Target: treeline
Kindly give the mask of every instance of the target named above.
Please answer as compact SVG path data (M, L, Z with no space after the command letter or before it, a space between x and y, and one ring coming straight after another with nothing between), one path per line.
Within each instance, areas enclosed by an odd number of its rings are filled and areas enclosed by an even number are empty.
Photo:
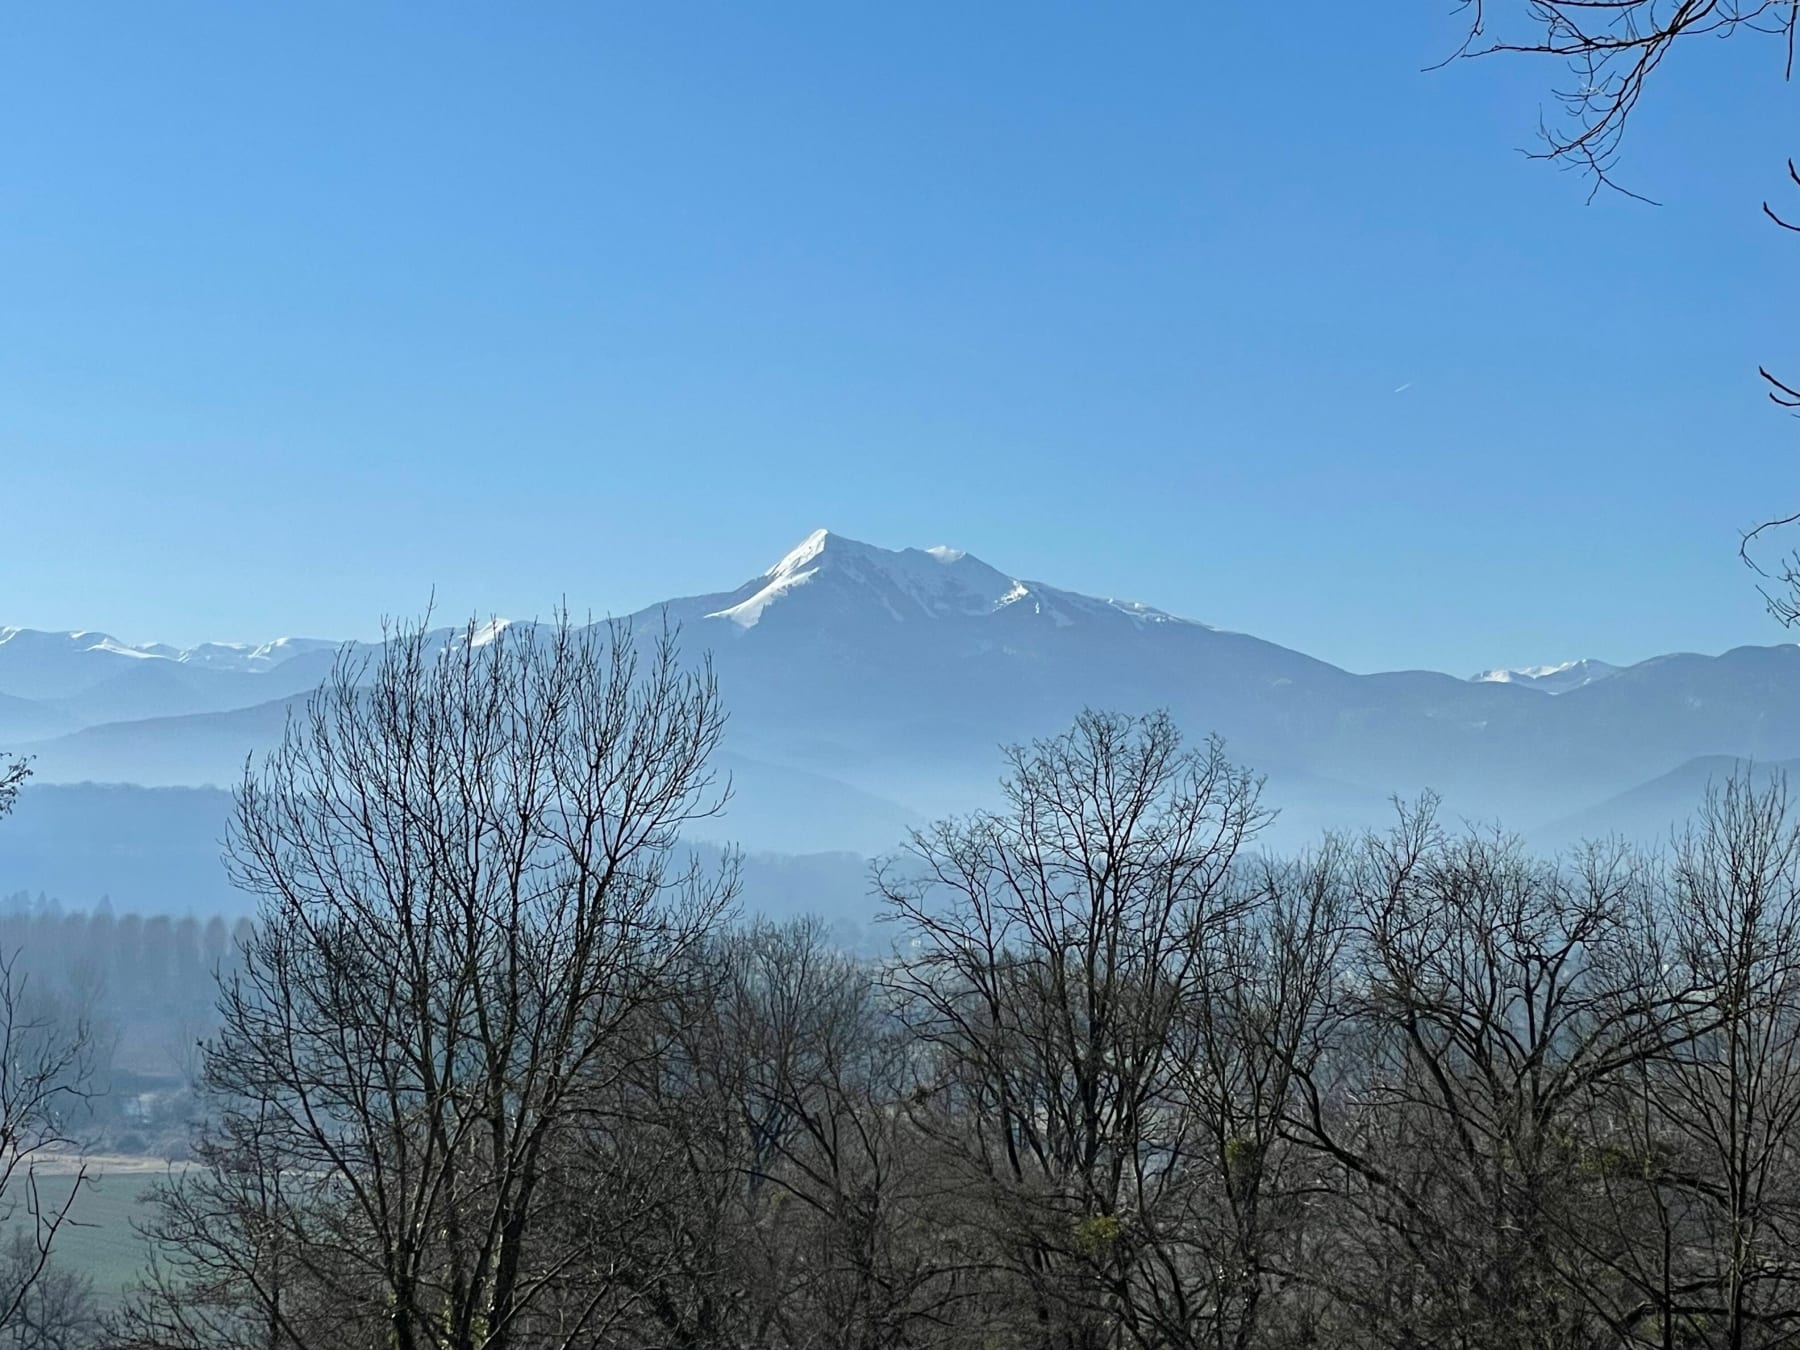
M214 968L232 963L236 942L249 933L250 920L213 917L117 914L104 902L94 909L66 908L55 898L19 892L0 900L0 950L17 952L32 976L99 999L107 1015L123 1022L162 1017L177 1009L184 1012L209 1011L215 999Z
M1212 743L1186 749L1167 718L1087 714L1065 735L1011 752L999 809L933 825L876 873L893 954L875 962L842 952L816 924L738 925L731 864L702 869L676 841L717 799L704 765L723 724L711 679L653 648L563 631L550 644L476 647L440 659L399 642L382 659L371 698L331 685L241 798L230 847L236 878L262 905L202 1064L205 1107L191 1166L162 1185L150 1227L157 1264L97 1342L146 1350L875 1347L1048 1350L1322 1346L1487 1350L1788 1345L1800 1324L1800 829L1779 789L1727 782L1666 856L1606 847L1545 861L1503 836L1443 828L1427 802L1399 811L1393 828L1278 861L1252 851L1266 814L1255 781Z
M319 1080L256 1092L278 1058L267 1044L229 1064L236 1099L208 1136L206 1167L166 1194L158 1234L175 1256L121 1326L129 1345L1248 1347L1776 1346L1800 1331L1800 1008L1796 833L1779 800L1727 787L1669 869L1603 850L1557 868L1496 839L1445 833L1421 810L1393 830L1286 864L1247 862L1235 850L1255 821L1248 784L1209 758L1181 760L1166 729L1097 721L1026 761L1016 814L942 828L889 881L900 955L878 966L837 955L817 928L666 929L632 954L602 1042L567 1086L530 1086L549 1064L498 1057L475 1031L454 1105L392 1060L346 1094L322 1040L374 1032L364 1016L298 1035ZM344 1111L328 1129L297 1125L281 1104L325 1095Z
M216 1025L217 979L235 972L238 951L253 927L249 920L112 913L105 905L93 911L67 909L50 897L17 893L0 902L0 954L4 954L22 1017L81 1028L86 1075L81 1092L62 1103L65 1130L85 1145L102 1151L176 1157L185 1155L194 1114L203 1040Z

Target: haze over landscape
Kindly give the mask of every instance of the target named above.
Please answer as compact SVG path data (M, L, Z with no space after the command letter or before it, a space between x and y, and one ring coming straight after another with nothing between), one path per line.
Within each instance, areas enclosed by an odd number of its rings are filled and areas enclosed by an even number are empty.
M581 5L168 4L0 11L0 1036L0 1350L1792 1350L1800 1336L1800 568L1792 279L1800 211L1793 73L1800 4L1765 0L1448 0L1443 6Z
M1281 812L1265 842L1301 848L1327 830L1354 830L1385 822L1393 800L1436 791L1453 815L1519 830L1548 847L1611 833L1656 845L1738 761L1772 768L1800 756L1800 646L1739 647L1720 654L1673 653L1622 667L1584 658L1514 671L1350 673L1300 652L1157 608L1016 577L959 548L884 548L816 530L761 575L706 595L673 598L622 619L641 634L673 626L688 657L713 660L732 719L718 767L733 779L733 798L722 816L693 826L691 836L760 853L880 855L900 847L910 829L944 813L995 804L1001 746L1055 733L1085 707L1167 708L1195 735L1220 734L1233 756L1267 777L1266 800ZM253 759L271 749L347 643L319 636L203 646L129 645L96 631L57 633L0 628L0 741L33 756L34 778L0 844L0 878L83 905L106 895L137 910L181 913L235 905L217 856L233 789ZM836 918L864 918L867 884L846 859L831 875L839 894L804 900ZM471 631L478 643L506 621L483 620ZM788 909L796 897L766 896L763 902Z

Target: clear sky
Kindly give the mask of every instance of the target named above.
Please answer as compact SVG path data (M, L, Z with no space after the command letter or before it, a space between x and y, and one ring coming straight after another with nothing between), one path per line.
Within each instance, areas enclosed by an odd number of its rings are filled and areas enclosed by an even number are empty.
M1800 367L1793 312L1800 246L1758 217L1800 135L1774 44L1702 43L1676 53L1632 136L1626 179L1666 204L1584 203L1586 184L1522 157L1559 73L1548 65L1477 63L1424 73L1459 37L1451 5L800 4L12 5L0 19L0 624L103 628L131 641L360 635L437 593L440 611L530 615L558 601L603 613L739 583L820 525L879 544L956 544L1013 573L1247 630L1355 668L1484 666L1782 641L1733 553L1739 528L1800 504L1800 426L1762 402L1756 363Z

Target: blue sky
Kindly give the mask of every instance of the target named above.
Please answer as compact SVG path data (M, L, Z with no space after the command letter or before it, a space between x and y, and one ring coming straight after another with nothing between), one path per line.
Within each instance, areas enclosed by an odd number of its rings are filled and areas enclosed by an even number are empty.
M1735 40L1678 52L1632 134L1625 177L1665 205L1585 200L1586 184L1522 157L1559 72L1527 61L1421 70L1458 40L1450 5L1207 6L1186 4L11 6L0 19L0 624L104 628L132 641L363 634L436 593L441 611L529 615L557 602L605 613L739 582L819 525L880 544L957 544L1014 573L1245 629L1357 669L1482 666L1783 641L1733 554L1739 528L1800 503L1800 427L1762 402L1756 363L1800 365L1791 312L1800 248L1757 215L1800 140L1774 45Z

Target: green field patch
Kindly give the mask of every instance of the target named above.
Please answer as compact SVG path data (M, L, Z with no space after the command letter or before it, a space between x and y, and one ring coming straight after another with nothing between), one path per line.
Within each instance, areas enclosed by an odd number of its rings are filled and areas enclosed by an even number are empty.
M146 1244L132 1225L150 1216L143 1201L147 1191L164 1173L165 1165L158 1159L129 1160L140 1165L98 1165L80 1185L67 1220L55 1236L52 1259L58 1268L83 1274L92 1279L95 1296L103 1306L114 1306L139 1278L146 1263ZM10 1218L0 1223L0 1241L8 1241L14 1231L30 1231L34 1221L27 1211L25 1180L16 1176L4 1204L13 1211ZM37 1191L41 1205L50 1210L64 1203L76 1181L73 1175L63 1171L38 1172Z

